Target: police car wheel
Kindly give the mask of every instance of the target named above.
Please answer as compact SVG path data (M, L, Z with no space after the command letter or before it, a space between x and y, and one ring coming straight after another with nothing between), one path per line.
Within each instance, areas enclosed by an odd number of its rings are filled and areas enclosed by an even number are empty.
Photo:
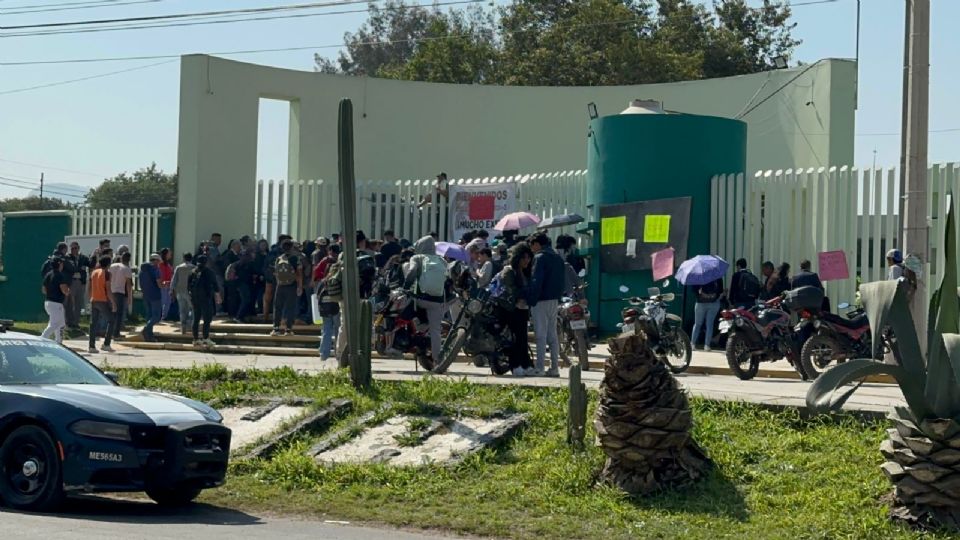
M53 440L45 430L37 426L27 425L16 429L5 439L0 447L0 498L9 507L20 510L35 511L52 511L62 502L64 496L61 477L61 461Z

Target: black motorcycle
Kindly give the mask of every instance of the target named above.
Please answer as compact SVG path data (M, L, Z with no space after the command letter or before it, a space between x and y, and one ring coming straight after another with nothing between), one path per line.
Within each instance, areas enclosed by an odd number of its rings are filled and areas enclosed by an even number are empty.
M622 318L621 329L622 333L632 333L639 329L645 333L653 346L653 351L666 366L674 373L682 373L689 368L692 357L692 345L689 337L682 327L682 320L679 316L667 312L667 305L675 299L674 293L661 293L659 287L648 288L648 298L634 297L625 298L633 307L624 308L621 313ZM622 285L619 290L625 293L630 290Z
M514 338L508 326L499 315L496 303L487 290L475 289L469 293L459 314L442 344L440 362L436 364L432 371L438 374L444 373L455 360L462 349L470 357L475 365L480 366L488 365L495 375L504 375L510 370L507 352L512 345Z

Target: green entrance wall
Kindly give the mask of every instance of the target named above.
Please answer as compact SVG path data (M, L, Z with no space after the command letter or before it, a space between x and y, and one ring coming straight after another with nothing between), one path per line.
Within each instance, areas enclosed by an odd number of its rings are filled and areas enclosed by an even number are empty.
M13 212L3 214L3 256L5 281L0 282L0 318L31 322L46 320L41 289L42 280L40 274L42 264L53 251L57 243L63 241L64 237L70 235L72 230L72 218L69 211L44 211L42 212Z
M725 118L680 114L628 114L602 117L591 121L588 139L588 205L593 220L594 242L590 281L590 302L602 333L616 332L621 308L625 305L618 287L625 285L630 288L629 296L645 295L647 288L654 286L650 270L619 273L606 272L599 263L599 210L602 205L678 197L692 197L690 229L687 257L708 253L710 246L710 180L714 174L745 172L747 131L746 123ZM686 310L679 300L673 303L674 312L685 315L688 322L693 318L692 299L685 295ZM686 292L671 277L671 287L661 289L680 294Z

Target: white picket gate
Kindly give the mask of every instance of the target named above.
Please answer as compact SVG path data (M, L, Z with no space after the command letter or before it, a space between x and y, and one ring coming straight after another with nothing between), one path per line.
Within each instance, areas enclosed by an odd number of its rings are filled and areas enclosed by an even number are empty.
M286 233L298 239L309 239L322 235L327 236L341 230L338 188L336 180L300 180L288 183L283 180L262 180L257 183L254 228L257 237L273 240L279 233ZM448 219L446 205L428 204L421 209L417 206L426 195L435 193L437 180L366 180L357 182L357 226L372 238L380 238L384 230L393 229L398 236L414 240L431 232L443 233ZM516 208L546 217L577 212L589 221L595 218L586 205L586 170L466 179L450 179L449 185L470 185L518 182ZM577 226L552 230L557 233L573 234Z
M158 250L157 241L158 222L162 210L158 208L115 209L96 209L80 207L72 211L73 219L73 235L98 235L127 234L131 236L131 246L132 264L135 268L141 263L147 261L152 251ZM120 246L112 246L115 250Z
M810 259L816 269L818 252L844 250L850 271L850 279L826 283L827 292L835 304L854 301L858 278L863 282L882 280L886 274L885 252L899 245L899 174L897 169L834 168L761 171L749 177L742 174L718 175L712 178L711 225L711 251L732 263L740 257L746 258L750 268L757 273L762 261L789 262L794 272L802 259ZM930 292L938 285L944 262L943 243L948 194L960 192L960 163L932 165L928 170L931 256L925 272ZM960 211L960 199L952 197L954 212Z

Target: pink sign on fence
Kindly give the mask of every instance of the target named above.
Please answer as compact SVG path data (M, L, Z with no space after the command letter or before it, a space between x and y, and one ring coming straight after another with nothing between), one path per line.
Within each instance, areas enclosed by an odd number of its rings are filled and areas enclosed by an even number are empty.
M674 274L674 248L670 247L655 252L651 254L652 262L652 274L655 281L667 278Z
M821 281L841 280L849 278L849 271L847 262L845 252L841 250L822 252L818 254L818 273Z

